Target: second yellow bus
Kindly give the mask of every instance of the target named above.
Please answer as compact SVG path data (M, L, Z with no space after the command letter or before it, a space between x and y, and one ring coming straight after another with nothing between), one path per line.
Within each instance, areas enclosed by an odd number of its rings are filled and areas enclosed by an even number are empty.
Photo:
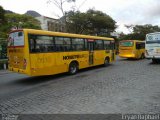
M123 58L130 58L139 59L143 59L145 56L145 42L140 40L122 40L121 42L120 40L119 49L119 56Z

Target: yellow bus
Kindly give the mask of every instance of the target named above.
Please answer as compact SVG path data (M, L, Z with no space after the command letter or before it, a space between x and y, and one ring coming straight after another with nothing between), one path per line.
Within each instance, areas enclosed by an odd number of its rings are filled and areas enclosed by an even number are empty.
M123 58L128 58L141 59L145 58L145 42L140 40L122 40L121 42L120 40L119 49L119 56Z
M15 30L11 32L10 32L8 40L8 48L7 53L8 51L9 70L12 71L20 73L29 75L30 76L34 76L51 75L65 72L69 72L71 74L75 74L80 69L89 67L103 64L106 66L110 63L114 61L115 61L115 49L114 45L115 43L113 38L101 37L85 35L73 34L58 32L45 31L41 30L27 29L23 29L21 30Z

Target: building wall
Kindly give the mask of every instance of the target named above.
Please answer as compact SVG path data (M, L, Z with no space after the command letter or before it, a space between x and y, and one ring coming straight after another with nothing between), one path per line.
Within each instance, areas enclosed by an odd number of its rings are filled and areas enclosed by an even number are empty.
M65 30L65 28L64 23L63 23L58 19L51 18L43 16L39 16L41 17L36 17L36 19L40 21L42 30L54 31L59 32L64 32Z

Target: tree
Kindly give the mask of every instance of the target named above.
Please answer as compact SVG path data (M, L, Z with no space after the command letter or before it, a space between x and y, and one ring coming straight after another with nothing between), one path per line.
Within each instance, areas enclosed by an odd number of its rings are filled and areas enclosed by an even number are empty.
M0 30L0 34L2 38L7 38L7 33L13 28L17 28L15 29L20 28L30 28L37 29L41 29L39 21L32 17L32 16L17 14L12 13L10 14L6 14L4 15L6 23L5 21L5 23L1 25Z
M132 40L136 39L141 40L145 40L145 38L146 34L154 32L160 32L160 27L156 25L154 26L150 24L145 24L147 25L137 25L133 26L133 32L129 34L125 35L122 35L120 39L123 40L129 39Z
M0 25L4 24L6 22L5 17L5 11L1 5L0 8Z
M132 25L124 25L128 30L131 34L132 33L134 25L130 24Z
M31 16L18 14L6 14L5 16L7 20L8 24L9 29L10 28L15 28L13 27L18 28L30 28L37 29L41 29L40 26L40 22Z
M65 12L66 12L64 9L64 4L67 3L75 2L77 0L48 0L47 3L49 4L53 3L61 12L63 16L65 16ZM60 17L60 16L59 15L59 17Z
M64 5L67 3L75 2L77 0L48 0L47 3L50 4L52 3L61 11L62 15L61 19L60 19L63 23L65 27L64 31L66 31L66 11L64 9ZM57 16L60 18L60 17L58 14Z
M68 12L66 16L67 16L67 25L68 25L67 27L69 32L76 33L91 34L98 35L102 35L107 34L105 35L110 35L110 32L113 32L115 30L116 26L116 22L108 15L100 11L92 10L94 9L89 9L86 13L82 13L79 11L75 11L77 12L72 11Z
M88 21L88 18L86 14L85 13L81 13L80 11L73 12L75 11L71 11L66 14L67 21L66 19L67 25L66 24L67 32L80 34L82 33L86 33L87 30L90 23L90 21Z
M0 27L1 25L0 30L0 38L5 38L6 36L5 31L3 29L3 25L5 25L7 23L5 17L5 11L1 5L0 8Z
M99 35L107 33L105 34L110 35L110 33L114 31L116 27L116 22L108 15L107 14L97 10L90 9L87 11L88 17L89 15L89 20L91 23L90 30L94 30L92 31L94 35L95 34Z

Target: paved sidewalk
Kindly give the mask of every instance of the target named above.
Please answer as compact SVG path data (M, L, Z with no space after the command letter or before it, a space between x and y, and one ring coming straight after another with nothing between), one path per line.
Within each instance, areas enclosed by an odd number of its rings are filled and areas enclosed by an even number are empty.
M5 74L7 74L12 73L8 70L0 70L0 75Z

